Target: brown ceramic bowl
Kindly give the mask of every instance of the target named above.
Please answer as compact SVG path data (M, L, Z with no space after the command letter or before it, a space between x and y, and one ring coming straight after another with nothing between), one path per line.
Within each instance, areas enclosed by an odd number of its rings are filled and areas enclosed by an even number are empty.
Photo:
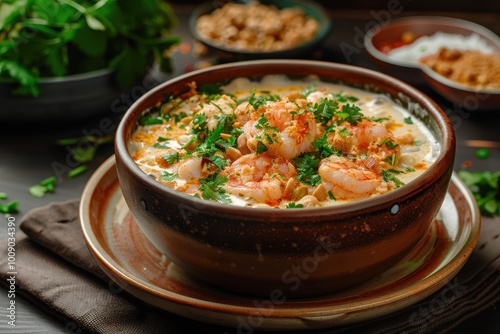
M387 43L391 44L400 40L403 33L408 31L417 35L430 36L438 32L468 36L476 33L490 47L497 53L500 53L500 38L496 34L482 26L469 21L449 17L429 16L413 16L393 20L387 24L377 26L366 33L364 42L365 48L369 56L378 68L389 74L414 85L427 84L448 100L470 110L483 109L492 109L500 107L500 89L494 90L477 90L452 81L440 75L429 68L417 62L394 59L380 50Z
M313 61L281 60L259 60L220 65L189 73L168 81L153 89L133 104L120 123L116 136L116 160L118 177L124 198L143 232L164 255L193 277L221 288L244 294L258 295L273 299L319 295L350 287L370 279L388 269L415 247L427 232L442 203L451 177L455 151L455 141L453 129L448 119L438 105L413 87L386 75L366 69L345 65ZM408 109L413 116L422 119L434 134L442 149L435 163L417 179L393 191L377 197L331 207L309 208L291 210L239 207L202 200L167 188L142 172L132 159L127 148L127 143L144 111L163 98L164 94L184 91L187 83L194 81L201 84L227 81L240 76L258 78L269 74L285 74L298 78L310 75L316 75L326 81L338 82L368 90L384 93Z

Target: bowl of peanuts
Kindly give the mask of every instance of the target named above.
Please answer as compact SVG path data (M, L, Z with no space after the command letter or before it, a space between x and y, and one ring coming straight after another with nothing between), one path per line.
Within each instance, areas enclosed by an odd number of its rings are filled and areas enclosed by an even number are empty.
M223 59L236 60L274 58L296 58L313 51L324 39L330 30L331 24L326 11L321 5L313 1L293 0L254 0L252 1L238 1L221 3L213 2L200 5L191 15L189 24L192 35L210 50Z
M455 139L452 124L438 105L412 86L384 74L360 67L312 60L269 59L233 62L190 72L167 81L149 91L132 105L120 122L115 139L116 170L123 196L139 227L156 248L190 277L229 292L257 296L271 296L277 290L286 292L287 298L310 297L350 288L376 277L399 262L428 235L447 192L453 169Z

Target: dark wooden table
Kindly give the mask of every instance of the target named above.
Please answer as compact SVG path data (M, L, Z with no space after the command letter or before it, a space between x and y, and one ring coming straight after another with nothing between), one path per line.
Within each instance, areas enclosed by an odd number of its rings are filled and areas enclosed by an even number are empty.
M101 116L76 123L57 126L47 123L28 130L22 122L15 124L0 124L0 192L7 192L10 199L18 199L20 212L15 215L17 222L31 209L42 206L54 201L60 201L79 197L85 184L93 171L108 157L114 153L111 143L99 147L95 158L86 173L74 179L63 178L58 182L55 193L39 198L32 197L28 192L28 188L49 176L55 175L56 166L68 166L69 154L65 147L55 145L56 140L69 137L80 137L87 132L100 136L109 134L119 121L122 114L105 110ZM398 14L381 17L382 12L366 10L331 10L332 30L321 49L314 52L311 57L329 61L343 63L376 69L370 61L361 45L362 35L370 25L379 21L405 16L420 15L439 15L466 19L483 25L500 35L500 17L499 13L421 12L402 11ZM482 160L475 157L476 148L466 145L467 140L484 140L500 142L500 106L497 111L481 112L458 107L445 100L425 85L416 86L432 98L446 111L453 123L457 138L457 154L455 165L457 171L463 168L464 164L470 164L469 170L498 170L500 166L500 149L491 149L489 158ZM6 308L8 301L6 290L0 288L0 333L67 333L65 325L21 297L16 298L17 324L14 329L7 325ZM174 76L199 66L198 60L189 49L192 44L192 38L187 28L187 22L192 6L175 6L180 25L176 32L184 42L182 51L173 54L175 72ZM453 333L498 333L500 326L500 312L497 305L477 315L461 324ZM122 107L130 104L136 96L132 93L118 97ZM343 42L358 47L359 51L347 55L341 47ZM0 226L0 240L7 236L7 225L2 216ZM112 126L102 127L102 119L111 119ZM498 217L495 223L500 223Z

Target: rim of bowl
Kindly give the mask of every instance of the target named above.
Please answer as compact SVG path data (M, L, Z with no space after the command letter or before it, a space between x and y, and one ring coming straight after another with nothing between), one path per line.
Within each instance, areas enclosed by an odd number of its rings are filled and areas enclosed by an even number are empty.
M124 166L134 177L139 179L160 193L164 192L178 199L186 205L196 205L210 212L242 217L253 217L265 215L271 218L312 217L317 217L335 214L348 214L378 206L379 202L390 202L396 204L403 195L413 193L419 189L428 187L432 180L436 180L444 174L447 167L442 165L445 158L451 154L452 164L454 159L455 141L454 131L451 123L442 109L430 98L419 90L397 79L385 74L361 67L343 64L312 60L268 59L266 60L251 60L217 65L183 74L165 82L153 88L133 103L122 118L117 129L115 143L115 155L124 162ZM218 203L213 201L201 199L188 195L163 185L143 172L131 157L125 140L127 129L136 127L138 118L149 107L140 110L136 109L152 96L158 94L171 84L190 79L200 74L205 74L216 71L251 66L274 66L293 66L305 69L310 66L316 68L324 68L335 70L351 72L354 76L358 73L371 76L377 82L382 84L391 82L407 97L411 97L411 101L417 101L420 106L430 114L441 131L440 151L438 156L428 169L414 180L404 186L376 196L324 207L304 208L297 210L284 210L273 208L257 208ZM444 169L442 173L436 173L439 168ZM304 73L304 78L312 73ZM239 77L235 76L230 79Z
M304 43L298 45L294 47L275 51L252 51L228 48L221 44L215 43L208 39L204 38L198 33L198 29L196 27L197 20L201 15L212 12L213 10L218 9L214 6L214 2L207 2L198 6L191 14L189 20L189 27L193 36L198 40L206 44L215 49L230 53L238 54L244 56L256 56L261 55L271 57L276 57L280 55L286 56L288 54L294 52L304 51L322 40L331 29L331 23L325 9L318 3L314 1L292 0L287 0L287 2L295 4L299 7L307 8L313 11L317 14L318 23L320 24L320 29L312 39ZM267 1L263 1L263 4L273 5L275 1L269 0Z
M43 77L39 79L39 84L50 83L55 83L64 82L77 81L91 79L104 76L108 76L115 71L107 68L102 69L91 71L83 73L73 74L65 76L59 77ZM0 83L17 83L17 81L13 79L7 78L0 78Z

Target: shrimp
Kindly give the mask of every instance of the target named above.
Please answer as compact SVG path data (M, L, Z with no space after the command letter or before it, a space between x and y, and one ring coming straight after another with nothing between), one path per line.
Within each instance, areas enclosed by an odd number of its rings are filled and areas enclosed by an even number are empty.
M318 172L326 189L332 192L337 199L352 199L356 198L367 197L378 192L378 188L382 185L382 178L371 157L364 159L351 159L344 157L333 155L322 160L319 167Z
M311 111L307 110L307 101L302 98L293 102L287 101L283 101L269 102L267 105L259 107L252 115L252 119L245 124L243 128L247 146L250 151L254 153L265 153L274 157L283 157L287 159L291 159L296 157L312 148L312 143L316 136L316 124L314 115Z
M364 154L371 156L379 162L383 162L390 157L394 157L394 161L390 161L393 166L400 153L400 146L392 132L388 131L386 127L380 123L366 119L362 119L356 126L346 122L341 123L337 128L335 132L332 132L332 143L335 148L341 151L346 155L348 154L358 156ZM348 134L344 133L346 129Z
M225 188L227 192L240 197L248 197L259 203L264 203L273 207L279 205L282 199L289 199L290 194L285 194L285 189L288 179L295 177L297 172L293 164L283 157L271 157L267 155L248 154L241 157L235 161L220 174L228 178Z
M203 104L202 108L198 112L198 114L204 114L207 120L207 128L210 130L214 130L217 126L219 122L219 116L224 114L229 115L234 114L234 110L237 104L232 98L226 95L219 96L219 98L208 103Z

